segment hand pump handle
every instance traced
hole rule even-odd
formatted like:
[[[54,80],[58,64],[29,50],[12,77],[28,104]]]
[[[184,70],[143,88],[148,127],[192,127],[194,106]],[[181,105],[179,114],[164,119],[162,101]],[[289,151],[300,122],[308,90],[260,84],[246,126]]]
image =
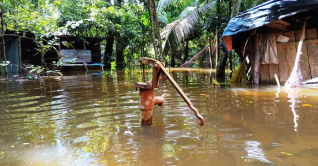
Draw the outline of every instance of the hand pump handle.
[[[167,79],[168,79],[175,89],[187,104],[190,109],[194,112],[196,116],[200,121],[200,126],[203,126],[205,122],[205,121],[202,115],[201,116],[197,108],[194,107],[192,103],[183,91],[175,81],[171,75],[166,71],[164,65],[159,61],[149,58],[145,57],[141,57],[140,59],[140,63],[143,64],[153,65],[153,77],[151,82],[153,87],[156,88],[159,86],[159,78],[160,74],[165,75]]]

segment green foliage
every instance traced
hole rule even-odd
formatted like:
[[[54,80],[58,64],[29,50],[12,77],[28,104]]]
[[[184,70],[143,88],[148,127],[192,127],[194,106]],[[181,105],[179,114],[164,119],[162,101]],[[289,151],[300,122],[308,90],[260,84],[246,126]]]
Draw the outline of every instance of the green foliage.
[[[20,32],[31,32],[35,34],[35,40],[38,52],[44,57],[45,53],[52,49],[56,49],[56,39],[51,36],[58,35],[73,35],[87,37],[99,37],[106,38],[107,34],[112,34],[115,38],[115,46],[116,50],[123,50],[126,63],[130,63],[135,64],[141,55],[151,57],[152,43],[150,33],[151,33],[147,3],[131,1],[115,1],[115,5],[109,4],[109,1],[101,0],[4,0],[0,4],[4,11],[4,16],[5,30],[12,30]],[[196,0],[159,0],[156,9],[159,21],[159,25],[163,32],[161,35],[164,40],[164,46],[166,53],[171,53],[171,50],[180,55],[184,49],[184,42],[191,40],[190,46],[190,58],[208,44],[207,37],[213,36],[217,26],[221,33],[229,21],[229,9],[227,0],[220,0],[220,14],[216,14],[216,9],[214,5],[214,1]],[[242,0],[241,11],[245,10],[259,4],[263,0]],[[71,43],[63,43],[67,48],[75,48]],[[181,55],[175,59],[182,60]],[[170,56],[163,58],[169,61]],[[103,42],[104,46],[107,43]]]
[[[14,6],[10,6],[14,4],[6,4],[9,6],[5,6],[5,12],[4,17],[5,29],[18,31],[31,32],[35,34],[36,35],[42,35],[47,33],[51,33],[56,32],[57,28],[56,24],[51,24],[57,20],[53,17],[55,9],[55,8],[47,4],[43,4],[43,6],[38,6],[33,4],[26,1],[22,1],[19,4],[15,3]]]
[[[29,74],[34,75],[38,75],[43,74],[44,68],[41,66],[37,66],[31,65],[26,68],[29,69],[30,69]]]
[[[163,46],[164,48],[164,52],[167,53],[172,49],[176,47],[180,46],[180,44],[192,38],[198,37],[201,31],[200,30],[201,24],[200,26],[201,17],[206,13],[214,9],[215,3],[216,2],[212,2],[210,3],[204,4],[201,6],[198,5],[190,8],[186,8],[182,13],[181,11],[181,16],[180,18],[165,26],[162,31],[161,36],[164,40]]]
[[[34,78],[39,78],[40,75],[44,75],[44,74],[48,76],[63,76],[63,75],[60,70],[58,70],[55,68],[59,66],[62,65],[61,62],[56,63],[58,64],[54,63],[52,64],[56,66],[56,67],[53,67],[53,70],[47,70],[41,66],[37,66],[31,65],[26,68],[29,69],[28,77],[33,79]]]
[[[10,61],[2,61],[2,64],[0,61],[0,66],[3,66],[1,67],[6,66],[10,64]]]

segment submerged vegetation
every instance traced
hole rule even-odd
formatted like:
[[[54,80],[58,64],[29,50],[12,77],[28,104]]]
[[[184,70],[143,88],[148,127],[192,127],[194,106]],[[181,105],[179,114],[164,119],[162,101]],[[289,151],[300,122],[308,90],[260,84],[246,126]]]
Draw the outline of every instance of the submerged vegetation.
[[[56,41],[50,36],[63,35],[74,35],[84,37],[99,37],[105,39],[102,43],[102,52],[104,64],[106,69],[111,69],[111,64],[115,63],[118,69],[137,65],[139,57],[145,56],[162,60],[171,67],[179,66],[192,58],[208,46],[211,48],[216,46],[215,56],[211,50],[207,49],[190,64],[194,67],[206,67],[215,68],[218,63],[223,63],[221,70],[225,70],[225,65],[228,55],[219,50],[222,32],[230,18],[234,16],[239,12],[257,5],[263,1],[259,0],[217,0],[213,1],[183,0],[179,1],[173,0],[156,0],[141,1],[129,0],[125,1],[117,0],[113,1],[97,0],[5,0],[1,2],[3,33],[8,32],[33,33],[38,52],[42,55],[42,67],[48,69],[43,59],[46,52],[51,49],[55,49],[54,44]],[[233,59],[234,65],[239,60]],[[47,41],[49,38],[54,40]]]

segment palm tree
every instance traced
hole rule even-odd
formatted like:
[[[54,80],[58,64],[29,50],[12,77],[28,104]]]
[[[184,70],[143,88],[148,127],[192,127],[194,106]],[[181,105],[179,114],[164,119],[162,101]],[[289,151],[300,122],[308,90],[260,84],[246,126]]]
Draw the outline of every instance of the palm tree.
[[[193,5],[189,7],[186,7],[180,14],[178,19],[166,25],[163,29],[161,33],[161,38],[164,40],[163,45],[163,50],[166,54],[167,53],[172,49],[170,48],[176,48],[177,46],[193,37],[194,32],[196,27],[200,21],[201,16],[205,13],[211,11],[214,7],[216,3],[217,2],[213,1],[209,3],[198,4],[197,2],[193,3]],[[162,22],[166,21],[164,9],[167,5],[175,1],[176,0],[160,0],[157,9],[158,17]]]

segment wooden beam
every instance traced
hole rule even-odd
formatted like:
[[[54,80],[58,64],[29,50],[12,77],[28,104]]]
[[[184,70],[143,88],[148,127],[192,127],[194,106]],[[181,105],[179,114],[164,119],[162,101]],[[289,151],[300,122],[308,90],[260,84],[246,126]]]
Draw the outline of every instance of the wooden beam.
[[[293,42],[279,43],[277,43],[277,46],[294,46],[298,45],[299,41],[295,41]],[[309,39],[311,40],[307,40],[302,43],[306,44],[318,44],[318,39]]]
[[[260,68],[260,57],[258,49],[258,37],[256,33],[256,29],[255,28],[253,33],[255,34],[254,39],[254,59],[255,57],[254,66],[254,83],[255,85],[259,85],[260,77],[260,72],[259,74]]]

